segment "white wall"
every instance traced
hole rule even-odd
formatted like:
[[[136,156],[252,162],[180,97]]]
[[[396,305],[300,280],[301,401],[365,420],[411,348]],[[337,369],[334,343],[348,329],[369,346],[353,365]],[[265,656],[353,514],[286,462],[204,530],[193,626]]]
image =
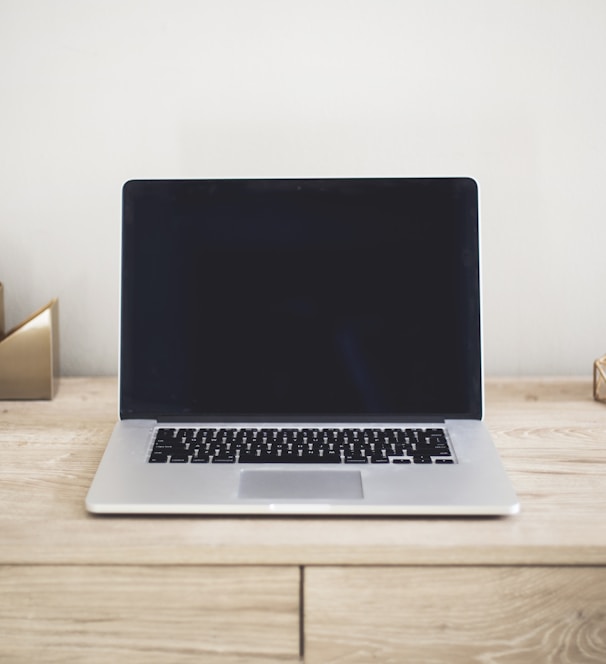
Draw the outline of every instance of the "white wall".
[[[125,179],[148,177],[398,175],[475,175],[482,187],[486,369],[489,374],[590,373],[592,360],[606,351],[606,219],[604,209],[606,165],[606,2],[602,0],[247,0],[0,0],[0,279],[5,285],[8,324],[13,325],[55,295],[60,297],[63,371],[69,374],[117,372],[120,187]]]

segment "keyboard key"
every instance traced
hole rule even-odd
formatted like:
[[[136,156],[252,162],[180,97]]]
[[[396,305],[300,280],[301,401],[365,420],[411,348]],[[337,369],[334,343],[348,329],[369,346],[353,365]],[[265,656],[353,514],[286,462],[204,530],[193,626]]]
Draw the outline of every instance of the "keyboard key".
[[[217,455],[212,457],[212,463],[235,463],[235,459],[236,460],[234,455],[227,455],[223,454],[221,455]]]
[[[346,455],[344,459],[345,463],[349,463],[366,464],[368,461],[367,457],[357,456],[350,456]]]

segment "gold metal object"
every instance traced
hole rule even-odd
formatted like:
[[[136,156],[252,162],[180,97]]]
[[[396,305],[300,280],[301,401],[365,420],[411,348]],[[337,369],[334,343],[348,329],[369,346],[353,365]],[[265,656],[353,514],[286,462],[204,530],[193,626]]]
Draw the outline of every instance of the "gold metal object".
[[[0,399],[52,399],[57,389],[59,374],[59,345],[58,300],[54,299],[9,332],[5,334],[3,287],[0,282]]]
[[[594,362],[594,399],[601,401],[606,402],[606,354]]]

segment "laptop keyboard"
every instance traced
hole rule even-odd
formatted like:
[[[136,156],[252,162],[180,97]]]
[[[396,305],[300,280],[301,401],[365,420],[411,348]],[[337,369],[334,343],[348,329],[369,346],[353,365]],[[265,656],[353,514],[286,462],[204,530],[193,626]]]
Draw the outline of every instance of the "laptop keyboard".
[[[290,464],[455,464],[455,458],[445,432],[443,428],[367,429],[340,429],[330,428],[316,429],[264,429],[198,428],[157,428],[148,463],[157,463]]]

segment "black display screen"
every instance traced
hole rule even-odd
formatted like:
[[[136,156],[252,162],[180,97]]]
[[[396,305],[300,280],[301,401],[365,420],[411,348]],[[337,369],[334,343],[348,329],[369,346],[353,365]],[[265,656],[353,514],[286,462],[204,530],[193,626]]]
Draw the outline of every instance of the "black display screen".
[[[474,181],[466,178],[412,179],[385,179],[130,181],[123,188],[123,220],[121,378],[121,417],[275,418],[374,420],[422,416],[479,417],[481,413],[477,187]]]

